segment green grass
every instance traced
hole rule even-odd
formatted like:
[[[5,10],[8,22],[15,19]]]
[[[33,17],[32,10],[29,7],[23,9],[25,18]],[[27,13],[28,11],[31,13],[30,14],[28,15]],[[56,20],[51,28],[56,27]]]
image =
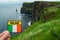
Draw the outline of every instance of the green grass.
[[[55,40],[59,39],[60,35],[59,37],[60,33],[59,30],[60,32],[60,19],[57,20],[53,20],[49,22],[44,23],[40,25],[38,25],[31,29],[27,30],[26,30],[19,35],[16,36],[11,39],[12,40],[38,40],[36,39],[41,40],[50,40],[57,39]],[[56,34],[57,35],[56,39],[55,36],[52,35]]]
[[[11,36],[11,40],[60,40],[60,15],[59,17],[60,13],[60,9],[58,9],[56,15],[56,19],[51,19],[53,20],[48,21],[45,23],[40,23],[40,21],[37,22],[32,25],[25,30],[20,34],[16,35],[18,36],[12,37]],[[50,7],[49,10],[51,11]],[[54,9],[55,11],[55,8]],[[56,7],[56,9],[57,9],[57,8]]]

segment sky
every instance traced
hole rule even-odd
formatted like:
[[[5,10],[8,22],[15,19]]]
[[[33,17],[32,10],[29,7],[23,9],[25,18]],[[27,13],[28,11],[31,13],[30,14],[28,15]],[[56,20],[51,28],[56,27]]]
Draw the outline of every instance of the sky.
[[[39,1],[60,1],[60,0],[0,0],[0,3],[15,3],[20,2],[18,3],[28,2]]]

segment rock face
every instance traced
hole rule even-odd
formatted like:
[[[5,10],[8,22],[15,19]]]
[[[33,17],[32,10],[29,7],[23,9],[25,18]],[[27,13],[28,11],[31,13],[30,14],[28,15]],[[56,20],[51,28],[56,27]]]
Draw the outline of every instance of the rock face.
[[[33,3],[23,3],[23,5],[21,9],[21,13],[24,14],[31,14],[32,13]]]
[[[32,23],[33,23],[40,20],[40,19],[44,12],[43,9],[48,7],[52,7],[56,5],[58,5],[53,2],[46,2],[40,1],[36,1],[32,3],[23,3],[23,5],[21,9],[21,13],[24,14],[31,14],[32,16]],[[60,7],[59,5],[58,7]]]
[[[34,1],[33,7],[33,11],[32,16],[33,14],[32,18],[34,21],[33,22],[39,21],[41,16],[43,15],[44,11],[41,11],[45,8],[50,7],[56,5],[51,2],[42,2],[36,1],[35,3]]]

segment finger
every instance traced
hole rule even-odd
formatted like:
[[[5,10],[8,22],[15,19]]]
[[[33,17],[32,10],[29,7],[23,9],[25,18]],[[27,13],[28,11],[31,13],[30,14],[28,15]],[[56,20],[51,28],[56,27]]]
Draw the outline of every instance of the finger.
[[[5,39],[8,40],[10,40],[10,38]]]
[[[0,34],[0,38],[5,32],[5,31],[1,33]]]
[[[4,33],[0,38],[4,40],[4,39],[8,38],[10,34],[8,33],[10,32],[6,31]]]
[[[9,34],[8,38],[4,39],[6,40],[10,40],[10,36]]]

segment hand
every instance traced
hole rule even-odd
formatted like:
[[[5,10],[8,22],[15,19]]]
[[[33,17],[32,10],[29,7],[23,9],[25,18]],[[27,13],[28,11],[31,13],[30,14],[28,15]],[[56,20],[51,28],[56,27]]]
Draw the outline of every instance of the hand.
[[[0,36],[0,40],[10,40],[10,33],[7,31],[5,31],[1,33]]]

